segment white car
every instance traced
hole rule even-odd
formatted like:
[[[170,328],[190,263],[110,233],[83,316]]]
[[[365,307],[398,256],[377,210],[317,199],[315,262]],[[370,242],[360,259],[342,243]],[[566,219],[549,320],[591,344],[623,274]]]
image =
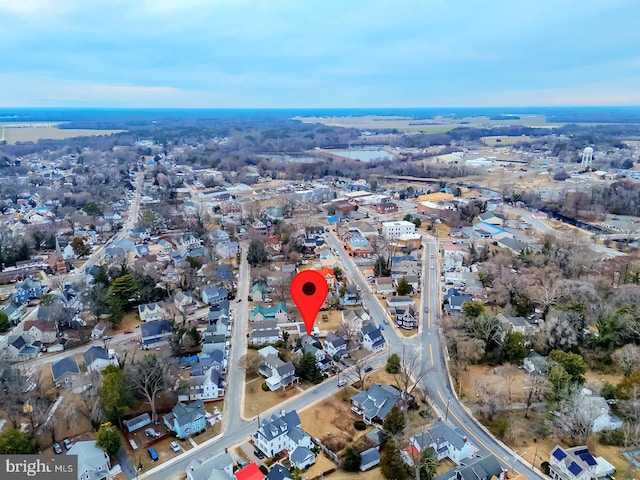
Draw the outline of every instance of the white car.
[[[173,441],[170,443],[170,447],[173,452],[180,452],[180,447],[177,442]]]
[[[341,379],[340,379],[337,384],[338,387],[341,387],[347,384],[347,379],[343,379],[345,378]]]

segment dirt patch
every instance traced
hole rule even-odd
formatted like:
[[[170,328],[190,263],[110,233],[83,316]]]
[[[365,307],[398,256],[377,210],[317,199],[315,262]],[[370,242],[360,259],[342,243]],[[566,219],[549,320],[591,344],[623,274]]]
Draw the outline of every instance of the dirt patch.
[[[609,384],[616,386],[623,380],[623,376],[621,375],[604,374],[599,372],[591,371],[587,371],[585,375],[586,379],[585,386],[593,391],[596,395],[607,381]]]
[[[504,367],[505,366],[493,367],[486,365],[470,365],[467,370],[461,372],[462,394],[467,404],[479,404],[487,400],[487,397],[491,396],[498,399],[507,405],[509,402],[516,403],[525,402],[527,397],[526,382],[528,378],[528,374],[522,369],[514,370],[511,378]],[[511,400],[509,400],[509,389],[511,393]]]
[[[315,464],[308,468],[304,473],[304,478],[314,478],[322,475],[329,470],[337,468],[336,464],[331,460],[324,454],[320,453],[316,458]],[[329,478],[334,478],[332,474]]]
[[[304,391],[303,386],[295,384],[284,391],[280,389],[276,391],[263,391],[261,387],[264,382],[264,378],[260,377],[245,384],[244,406],[243,413],[244,418],[252,418],[270,409]]]

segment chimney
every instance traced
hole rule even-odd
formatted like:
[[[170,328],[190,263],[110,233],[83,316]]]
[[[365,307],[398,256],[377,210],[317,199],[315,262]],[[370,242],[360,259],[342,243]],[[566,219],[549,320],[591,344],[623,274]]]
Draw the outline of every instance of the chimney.
[[[465,442],[466,443],[468,439],[466,436],[463,436],[463,442]]]

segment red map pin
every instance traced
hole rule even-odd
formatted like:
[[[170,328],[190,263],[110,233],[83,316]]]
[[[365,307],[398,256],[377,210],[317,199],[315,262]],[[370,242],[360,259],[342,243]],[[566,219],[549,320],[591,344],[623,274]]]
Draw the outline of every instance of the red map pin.
[[[305,270],[294,276],[290,285],[290,293],[303,318],[308,335],[311,335],[312,329],[317,315],[325,300],[328,293],[328,285],[323,275],[316,271],[312,270]]]

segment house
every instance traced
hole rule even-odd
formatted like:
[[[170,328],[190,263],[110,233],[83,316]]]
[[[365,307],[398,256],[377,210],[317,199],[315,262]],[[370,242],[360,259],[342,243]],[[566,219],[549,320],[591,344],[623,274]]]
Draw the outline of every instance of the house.
[[[229,480],[233,479],[233,459],[229,453],[222,453],[216,456],[204,459],[198,459],[194,460],[186,467],[186,480]]]
[[[491,480],[506,479],[505,472],[499,461],[492,455],[488,455],[483,457],[468,458],[460,465],[453,469],[438,476],[433,480]]]
[[[253,284],[249,293],[249,296],[253,302],[262,302],[265,297],[268,297],[268,291],[267,286],[260,282],[256,282],[258,283]]]
[[[342,324],[345,329],[353,336],[357,335],[361,330],[363,325],[370,320],[371,317],[369,315],[365,310],[361,309],[357,309],[353,310],[344,310],[342,313]]]
[[[394,296],[390,297],[386,300],[388,306],[391,308],[404,307],[408,307],[416,305],[414,301],[410,296]]]
[[[98,480],[108,478],[108,473],[111,468],[109,456],[102,448],[98,447],[94,439],[89,441],[76,441],[66,452],[67,455],[73,455],[77,456],[77,476],[78,480]]]
[[[579,446],[565,449],[557,445],[551,452],[549,463],[549,476],[556,480],[584,480],[601,479],[612,475],[615,471],[614,466],[602,457],[594,457],[586,446]]]
[[[364,348],[373,352],[378,352],[385,348],[386,343],[380,329],[372,323],[368,322],[363,325],[360,332],[362,338],[361,341]]]
[[[220,303],[228,299],[228,292],[225,288],[221,287],[210,287],[203,290],[202,295],[202,299],[204,303],[211,305],[215,305]]]
[[[274,320],[278,323],[286,323],[288,320],[286,305],[284,302],[277,303],[279,304],[268,306],[256,305],[249,314],[250,322],[260,322]]]
[[[419,313],[412,306],[407,307],[395,307],[394,311],[395,313],[396,323],[399,328],[410,330],[418,327],[419,321]]]
[[[604,397],[600,396],[594,396],[583,393],[581,401],[581,407],[587,412],[593,413],[593,419],[591,425],[591,431],[594,433],[598,433],[605,430],[615,430],[621,428],[623,423],[621,419],[611,413],[609,405]]]
[[[303,470],[308,467],[315,463],[315,454],[308,448],[304,446],[298,446],[290,453],[289,458],[291,465],[295,468],[299,470]]]
[[[536,328],[531,325],[524,317],[508,317],[501,313],[500,313],[495,316],[500,322],[504,336],[508,333],[520,333],[523,335],[531,335],[536,332]]]
[[[445,294],[446,303],[445,307],[445,311],[450,314],[453,313],[457,313],[461,312],[463,304],[472,300],[472,296],[468,294],[462,294],[455,292],[448,296],[448,298]],[[450,289],[447,293],[454,291],[456,289]]]
[[[325,266],[317,270],[325,279],[330,290],[334,290],[336,288],[337,280],[334,273],[334,269],[333,268],[329,268]]]
[[[374,282],[376,292],[380,295],[393,295],[395,292],[395,288],[393,283],[393,279],[390,277],[377,277]]]
[[[28,334],[35,340],[39,341],[44,344],[54,343],[57,339],[57,331],[55,322],[51,321],[37,320],[28,320],[23,323],[23,332]]]
[[[147,425],[151,424],[151,419],[149,413],[144,413],[131,419],[127,420],[123,420],[123,423],[127,429],[128,432],[132,432],[137,430]]]
[[[464,458],[471,458],[473,454],[473,448],[464,432],[459,429],[453,429],[440,419],[437,419],[430,428],[410,438],[410,443],[420,452],[427,448],[432,448],[436,454],[438,461],[448,458],[459,466]]]
[[[56,362],[51,364],[52,375],[54,383],[58,383],[64,379],[66,384],[69,377],[80,373],[79,367],[76,361],[73,357],[68,357],[60,360]]]
[[[93,346],[86,350],[83,354],[84,362],[88,372],[100,372],[109,365],[113,363],[112,362],[106,349],[102,347],[97,346]]]
[[[358,393],[351,398],[352,409],[356,414],[362,416],[363,421],[369,424],[376,423],[382,423],[393,406],[397,404],[401,398],[401,392],[393,386],[381,384],[372,384],[368,389]]]
[[[291,456],[296,449],[302,447],[307,449],[311,449],[313,445],[311,436],[300,427],[301,422],[296,410],[293,410],[287,413],[283,409],[279,415],[272,415],[268,420],[264,420],[254,435],[254,445],[268,457],[272,457],[276,454],[284,450],[288,451]],[[297,459],[298,460],[304,461],[306,457],[303,450]]]
[[[65,259],[60,255],[59,255],[54,251],[49,254],[47,258],[47,263],[54,275],[66,275],[69,271]]]
[[[391,221],[382,223],[382,236],[387,240],[391,240],[395,239],[400,236],[406,234],[411,234],[415,233],[416,225],[411,222],[402,220],[404,221]]]
[[[10,361],[25,361],[37,357],[40,351],[40,342],[34,340],[30,335],[24,333],[20,335],[12,335],[8,337],[6,346],[3,352],[3,357]]]
[[[292,476],[291,472],[283,466],[279,464],[275,464],[271,469],[267,475],[267,480],[291,480]]]
[[[457,245],[446,245],[444,248],[444,263],[443,267],[445,270],[454,269],[460,269],[463,267],[465,260],[467,256],[467,252]]]
[[[208,401],[220,399],[224,394],[225,383],[218,369],[211,366],[203,375],[195,375],[192,373],[188,380],[189,384],[189,388],[180,389],[178,393],[178,401],[190,401],[197,400]]]
[[[274,343],[281,339],[281,334],[280,329],[276,326],[275,322],[257,322],[252,325],[252,329],[249,336],[249,343],[255,345],[262,345]],[[262,324],[275,326],[273,328],[268,328]]]
[[[536,352],[532,352],[523,360],[523,368],[530,374],[541,375],[547,373],[548,363],[547,358],[542,356]]]
[[[380,453],[377,447],[372,447],[360,453],[361,462],[360,463],[360,471],[366,471],[376,466],[380,463]]]
[[[310,353],[315,357],[317,365],[321,372],[322,373],[326,372],[332,366],[332,362],[330,358],[326,355],[325,351],[321,349],[321,345],[317,342],[311,342],[305,344],[302,349],[303,354]]]
[[[156,320],[141,324],[139,328],[142,348],[146,350],[168,344],[168,340],[173,332],[172,324],[167,320]]]
[[[225,300],[209,308],[208,317],[209,325],[216,324],[220,321],[229,321],[231,317],[230,316],[230,302]]]
[[[236,471],[233,475],[236,480],[265,480],[265,474],[261,471],[256,463],[253,462]]]
[[[272,392],[279,388],[283,388],[291,384],[299,379],[295,375],[295,367],[292,362],[284,362],[276,355],[270,354],[264,359],[264,364],[260,366],[259,373],[266,378],[266,384]]]
[[[488,223],[492,225],[499,226],[503,226],[505,221],[504,217],[502,215],[496,214],[492,211],[487,211],[478,215],[479,221]]]
[[[499,246],[507,249],[513,253],[518,255],[524,251],[528,248],[527,244],[514,238],[506,237],[498,240],[497,242]]]
[[[332,358],[338,357],[340,359],[344,358],[347,354],[347,345],[346,341],[342,338],[331,332],[325,337],[324,344],[324,349],[328,355]]]
[[[234,258],[239,254],[240,250],[238,242],[234,241],[230,241],[226,242],[221,242],[216,244],[215,251],[217,256],[224,259],[230,259]]]
[[[343,296],[339,298],[339,303],[344,306],[353,306],[357,305],[361,303],[359,293],[356,284],[350,284],[345,288]]]
[[[202,344],[202,353],[210,355],[216,351],[220,351],[224,352],[226,347],[226,335],[212,332],[208,335],[206,331],[204,337]],[[217,333],[217,326],[215,331]]]
[[[195,305],[193,297],[189,293],[177,292],[174,298],[174,303],[176,307],[181,313],[185,313],[186,310]]]
[[[142,304],[138,306],[138,311],[141,322],[147,322],[167,319],[167,313],[164,307],[164,302],[156,302],[154,303],[146,304]]]
[[[15,292],[12,296],[13,301],[17,304],[28,302],[30,300],[40,298],[49,289],[39,281],[30,277],[26,277],[22,282],[20,282],[15,285]]]
[[[180,403],[176,404],[170,413],[163,416],[163,420],[166,427],[175,433],[178,438],[184,439],[205,429],[206,425],[206,413],[204,404],[202,400],[198,400],[188,404]]]

